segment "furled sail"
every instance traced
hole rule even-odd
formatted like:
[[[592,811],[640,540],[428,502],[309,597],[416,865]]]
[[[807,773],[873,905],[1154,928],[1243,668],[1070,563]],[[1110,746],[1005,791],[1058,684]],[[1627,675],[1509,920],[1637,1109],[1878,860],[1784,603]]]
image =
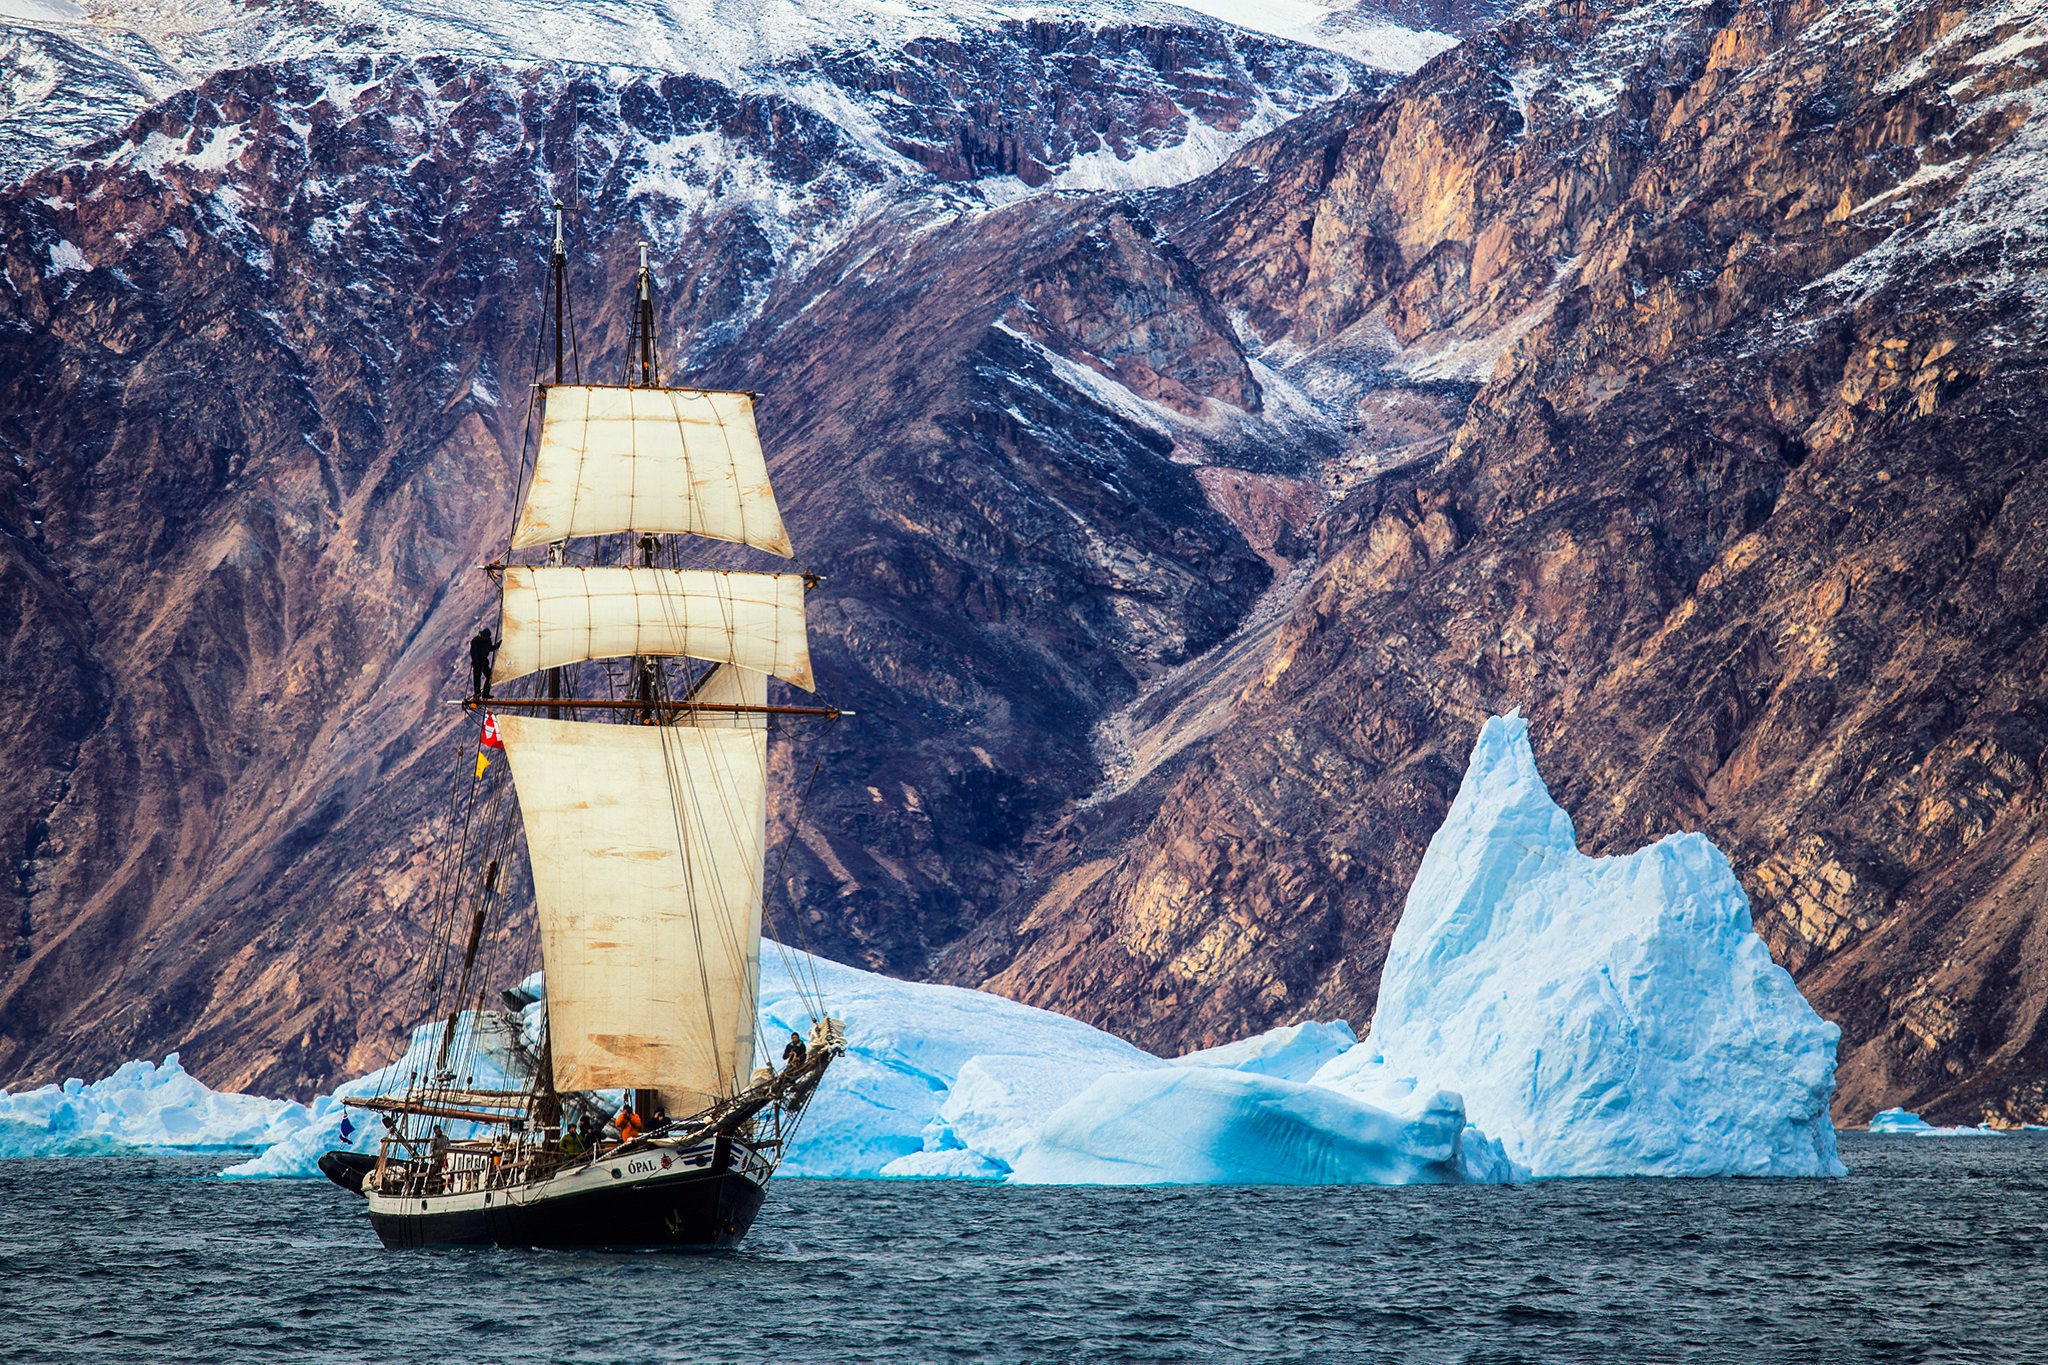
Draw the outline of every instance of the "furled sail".
[[[510,544],[515,550],[569,538],[623,532],[694,534],[753,546],[788,558],[794,554],[772,492],[749,394],[664,388],[558,385],[549,387],[535,468]]]
[[[492,675],[494,685],[546,668],[601,657],[685,655],[774,675],[807,690],[814,687],[805,628],[803,576],[799,575],[617,567],[511,566],[503,571],[501,643]]]
[[[496,720],[512,767],[528,841],[540,925],[554,1083],[564,1091],[637,1087],[661,1090],[672,1113],[692,1113],[746,1085],[753,1068],[764,864],[766,732],[752,728],[584,724],[502,715]]]

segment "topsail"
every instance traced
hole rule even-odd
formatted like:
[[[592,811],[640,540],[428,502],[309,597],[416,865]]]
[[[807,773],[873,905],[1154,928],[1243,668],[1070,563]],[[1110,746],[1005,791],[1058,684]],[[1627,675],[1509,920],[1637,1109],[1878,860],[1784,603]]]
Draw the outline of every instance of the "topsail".
[[[783,557],[794,556],[769,480],[750,395],[734,392],[557,384],[549,388],[535,470],[510,543],[514,549],[615,532],[682,533],[747,544]]]
[[[629,567],[509,566],[503,572],[502,638],[492,675],[494,685],[543,669],[593,659],[628,656],[687,656],[740,667],[781,678],[808,691],[813,685],[805,621],[803,576]]]

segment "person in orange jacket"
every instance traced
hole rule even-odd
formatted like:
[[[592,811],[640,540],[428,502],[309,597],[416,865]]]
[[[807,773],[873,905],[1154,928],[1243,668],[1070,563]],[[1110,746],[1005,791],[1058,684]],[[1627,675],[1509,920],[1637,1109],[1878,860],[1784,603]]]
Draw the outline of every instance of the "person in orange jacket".
[[[629,1143],[639,1136],[642,1130],[640,1118],[630,1105],[623,1106],[613,1123],[618,1130],[621,1145]]]

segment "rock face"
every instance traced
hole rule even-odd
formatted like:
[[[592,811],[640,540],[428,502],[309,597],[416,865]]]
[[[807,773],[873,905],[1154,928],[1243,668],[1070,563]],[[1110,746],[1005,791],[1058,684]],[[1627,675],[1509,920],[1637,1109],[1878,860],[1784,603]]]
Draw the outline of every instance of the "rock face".
[[[1333,55],[1192,22],[1180,28],[998,24],[945,51],[762,45],[740,88],[697,76],[369,53],[272,60],[215,74],[5,199],[0,387],[0,547],[10,685],[0,742],[18,776],[0,796],[6,964],[0,977],[0,1074],[24,1078],[110,1065],[176,1038],[193,1067],[221,1084],[303,1093],[382,1059],[421,1009],[414,979],[467,734],[442,698],[457,695],[459,644],[493,605],[480,573],[508,533],[538,328],[543,206],[559,192],[574,214],[575,368],[608,377],[623,363],[625,282],[636,236],[657,244],[669,373],[765,390],[762,420],[798,545],[830,577],[816,615],[821,677],[863,725],[798,737],[784,795],[823,757],[830,772],[785,868],[801,933],[832,955],[909,974],[1018,889],[1024,832],[1093,786],[1092,725],[1148,679],[1227,637],[1272,577],[1158,424],[1220,402],[1241,419],[1210,444],[1253,464],[1279,461],[1241,345],[1183,257],[1122,198],[1032,198],[1031,183],[1085,160],[1099,178],[1185,144],[1217,157],[1283,112],[1378,77]],[[964,150],[993,117],[943,86],[961,68],[1022,128],[998,170]],[[818,81],[869,103],[829,119],[815,112]],[[507,943],[531,938],[518,914],[500,926]]]
[[[1401,902],[1484,716],[1522,706],[1545,774],[1594,854],[1697,828],[1729,852],[1770,946],[1842,1035],[1839,1118],[1899,1104],[1945,1119],[2044,1114],[2042,911],[2048,502],[2040,443],[2044,7],[2027,1],[1648,0],[1547,6],[1477,34],[1397,85],[1331,55],[1197,25],[1169,43],[1151,18],[960,27],[912,52],[882,6],[822,47],[766,35],[728,83],[674,44],[627,78],[559,62],[263,50],[0,202],[0,514],[9,688],[0,745],[19,777],[0,798],[16,959],[0,987],[0,1073],[38,1079],[176,1046],[207,1081],[300,1091],[381,1060],[418,1006],[404,990],[457,743],[445,695],[456,644],[489,609],[480,563],[508,517],[537,320],[533,209],[560,189],[577,212],[581,363],[619,364],[619,286],[635,235],[657,244],[674,373],[757,388],[791,527],[828,582],[817,624],[824,677],[861,720],[803,741],[788,780],[827,764],[783,879],[811,947],[889,971],[985,984],[1174,1052],[1310,1015],[1365,1021]],[[1489,11],[1448,5],[1431,22],[1482,25]]]
[[[1154,1049],[1219,1040],[1276,1018],[1367,1015],[1397,906],[1456,784],[1456,762],[1485,712],[1524,706],[1545,768],[1590,852],[1631,849],[1674,829],[1701,829],[1731,853],[1767,942],[1844,1036],[1837,1116],[1857,1121],[1892,1101],[1948,1116],[2039,1117],[2048,975],[2041,967],[2048,515],[2041,449],[2040,172],[2048,143],[2038,86],[2048,32],[2038,6],[1748,4],[1554,8],[1464,44],[1382,101],[1351,99],[1288,126],[1158,211],[1220,301],[1306,374],[1322,356],[1368,353],[1408,380],[1482,381],[1469,406],[1434,428],[1410,391],[1398,424],[1375,389],[1353,408],[1345,467],[1377,470],[1319,521],[1316,569],[1213,731],[1138,784],[1068,818],[1041,846],[1033,891],[957,951],[961,973],[1125,1031]]]

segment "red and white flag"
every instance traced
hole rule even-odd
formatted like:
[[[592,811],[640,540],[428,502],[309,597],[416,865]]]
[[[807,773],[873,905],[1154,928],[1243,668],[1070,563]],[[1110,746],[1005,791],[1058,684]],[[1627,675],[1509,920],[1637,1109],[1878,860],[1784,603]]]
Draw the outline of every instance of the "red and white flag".
[[[479,741],[479,746],[474,773],[474,777],[480,779],[484,774],[489,765],[489,752],[493,750],[503,751],[504,746],[498,732],[494,714],[486,713]]]

